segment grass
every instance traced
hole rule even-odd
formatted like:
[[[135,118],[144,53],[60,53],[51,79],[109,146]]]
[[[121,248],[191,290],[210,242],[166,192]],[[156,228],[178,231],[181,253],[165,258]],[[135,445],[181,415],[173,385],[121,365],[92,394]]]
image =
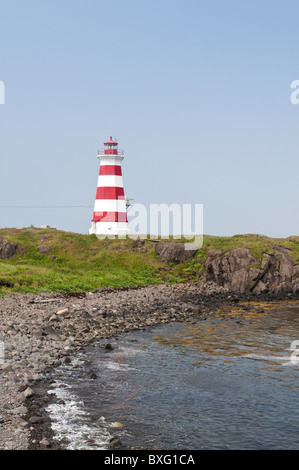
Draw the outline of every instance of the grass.
[[[21,249],[14,257],[8,260],[0,260],[0,295],[4,295],[14,292],[72,292],[93,291],[105,287],[119,288],[123,287],[142,286],[166,282],[172,283],[198,280],[203,272],[206,259],[210,250],[221,249],[224,253],[236,248],[247,247],[257,259],[261,260],[264,253],[273,254],[276,245],[282,246],[289,249],[295,263],[299,263],[299,240],[283,239],[272,239],[264,237],[237,235],[233,237],[204,237],[203,246],[189,262],[177,265],[161,263],[155,251],[154,243],[148,239],[138,243],[130,238],[124,239],[99,239],[94,235],[83,235],[75,233],[30,227],[26,229],[0,229],[0,237],[17,243]],[[43,255],[38,252],[37,247],[42,244],[47,244],[51,250],[49,254]]]
[[[12,259],[0,261],[0,294],[5,294],[9,292],[31,292],[36,293],[42,291],[72,292],[91,291],[105,287],[111,287],[115,288],[153,284],[159,282],[159,270],[161,264],[156,256],[152,241],[145,241],[147,252],[135,251],[134,241],[130,239],[122,240],[100,240],[95,236],[91,236],[46,229],[36,229],[32,227],[28,229],[0,229],[0,236],[19,245],[22,249]],[[43,244],[48,245],[51,250],[49,254],[43,255],[38,252],[37,247]]]

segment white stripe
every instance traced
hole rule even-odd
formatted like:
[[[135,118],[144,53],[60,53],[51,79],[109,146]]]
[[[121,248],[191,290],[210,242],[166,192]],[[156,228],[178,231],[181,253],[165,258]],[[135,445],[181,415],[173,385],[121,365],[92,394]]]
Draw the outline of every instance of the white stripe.
[[[122,161],[124,157],[122,156],[117,156],[113,155],[115,156],[102,156],[98,157],[100,161],[100,165],[121,165],[121,161]]]
[[[108,200],[100,199],[95,201],[94,211],[97,212],[126,212],[126,201],[124,200]]]
[[[123,180],[122,176],[112,175],[100,175],[99,174],[97,187],[123,187]]]
[[[125,235],[129,233],[130,232],[129,230],[128,223],[124,222],[93,222],[91,228],[89,232],[90,234],[94,233],[99,235],[103,234],[107,235],[108,234],[121,234]]]

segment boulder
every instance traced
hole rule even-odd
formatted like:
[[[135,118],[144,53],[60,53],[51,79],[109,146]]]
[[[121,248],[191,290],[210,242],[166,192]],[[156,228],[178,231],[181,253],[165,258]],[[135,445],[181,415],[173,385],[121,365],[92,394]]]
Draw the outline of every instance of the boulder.
[[[176,264],[189,261],[194,255],[198,249],[197,245],[190,243],[165,242],[164,242],[157,243],[155,248],[160,260],[166,263],[174,263]]]
[[[18,246],[17,244],[4,239],[2,238],[4,237],[0,237],[0,259],[8,259],[13,257],[16,253]]]
[[[37,251],[41,254],[44,255],[49,253],[51,250],[51,248],[47,245],[40,245],[37,247]]]

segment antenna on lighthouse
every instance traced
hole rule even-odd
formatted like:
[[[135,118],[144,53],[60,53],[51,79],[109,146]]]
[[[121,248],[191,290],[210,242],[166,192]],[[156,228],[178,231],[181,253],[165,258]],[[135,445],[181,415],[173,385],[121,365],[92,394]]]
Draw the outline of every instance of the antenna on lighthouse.
[[[127,198],[126,201],[126,206],[127,212],[128,212],[130,208],[134,205],[134,199],[130,198]],[[129,201],[133,201],[132,203]]]

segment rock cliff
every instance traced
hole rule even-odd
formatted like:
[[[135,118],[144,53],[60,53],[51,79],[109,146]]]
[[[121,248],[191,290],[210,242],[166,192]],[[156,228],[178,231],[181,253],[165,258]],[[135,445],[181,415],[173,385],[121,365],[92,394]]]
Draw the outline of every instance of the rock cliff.
[[[276,294],[280,293],[299,292],[299,265],[294,264],[290,251],[288,249],[275,245],[273,254],[264,253],[261,261],[257,259],[252,255],[250,250],[246,248],[238,248],[225,253],[220,250],[211,250],[205,263],[204,276],[206,282],[211,281],[225,288],[229,291],[242,293],[246,292],[265,293],[267,292]]]

